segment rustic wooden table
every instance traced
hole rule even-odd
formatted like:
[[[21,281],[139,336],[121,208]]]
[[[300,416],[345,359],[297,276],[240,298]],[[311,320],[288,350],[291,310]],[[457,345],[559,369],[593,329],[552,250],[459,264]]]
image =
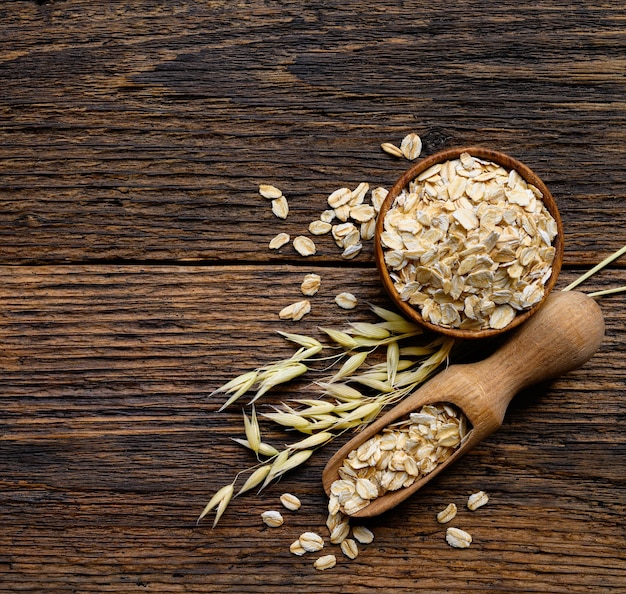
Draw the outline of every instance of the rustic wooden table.
[[[557,198],[565,228],[565,262],[557,290],[626,243],[624,216],[626,188],[626,8],[618,2],[420,2],[385,0],[377,3],[276,0],[237,2],[55,0],[0,3],[0,267],[1,395],[0,432],[0,592],[626,592],[625,515],[626,485],[624,297],[599,297],[608,330],[600,351],[584,367],[516,398],[501,430],[399,508],[367,523],[376,536],[351,562],[333,544],[323,551],[337,553],[338,566],[323,573],[312,567],[316,555],[294,556],[288,545],[305,529],[325,534],[326,502],[320,474],[337,441],[261,493],[233,499],[215,530],[211,514],[197,526],[196,519],[213,493],[254,462],[251,454],[230,439],[243,436],[240,405],[217,412],[225,398],[210,392],[236,375],[292,354],[277,330],[320,336],[317,327],[375,320],[366,303],[389,306],[374,267],[371,241],[354,260],[343,260],[330,235],[317,238],[318,254],[304,259],[289,245],[271,252],[267,244],[276,233],[305,234],[334,189],[363,182],[388,188],[410,164],[380,151],[381,142],[398,143],[408,131],[422,135],[425,155],[450,146],[476,144],[507,152],[536,170]],[[312,271],[323,279],[310,314],[297,324],[278,320],[278,310],[299,298],[301,277]],[[434,514],[451,501],[459,505],[458,525],[474,535],[472,547],[462,550],[449,547]],[[259,519],[286,491],[299,495],[304,505],[275,530]],[[289,198],[290,216],[278,220],[257,192],[259,183],[274,183]],[[582,285],[586,292],[626,284],[623,257]],[[296,382],[259,400],[259,412],[287,398],[317,395],[305,381]],[[487,490],[491,503],[474,513],[462,508],[469,492]],[[262,422],[264,439],[279,446],[292,438],[278,427]],[[343,290],[356,294],[360,305],[348,313],[332,301]]]

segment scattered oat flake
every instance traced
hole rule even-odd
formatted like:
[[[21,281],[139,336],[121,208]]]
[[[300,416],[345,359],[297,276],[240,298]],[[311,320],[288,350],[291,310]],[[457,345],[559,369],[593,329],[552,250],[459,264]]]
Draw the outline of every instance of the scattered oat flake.
[[[358,545],[354,539],[346,539],[341,542],[340,546],[342,551],[344,555],[350,559],[355,559],[358,555]]]
[[[351,208],[350,213],[350,217],[355,221],[359,223],[363,223],[368,221],[372,219],[376,216],[376,212],[373,206],[366,204],[361,204]]]
[[[331,208],[336,209],[342,206],[347,204],[352,198],[352,191],[348,188],[344,187],[336,190],[329,195],[327,199],[328,204]]]
[[[278,234],[271,240],[269,244],[269,248],[276,250],[290,242],[290,235],[284,232]]]
[[[467,504],[468,509],[473,511],[487,504],[489,500],[487,493],[483,491],[479,491],[469,496]]]
[[[302,300],[291,304],[283,308],[279,313],[280,319],[298,321],[301,319],[311,311],[311,306],[309,300]]]
[[[335,567],[337,561],[335,555],[329,554],[330,555],[325,555],[317,559],[314,563],[315,568],[322,571],[328,569]]]
[[[324,547],[324,542],[322,537],[316,533],[307,531],[301,534],[299,538],[300,544],[305,551],[310,552],[316,552],[320,550]]]
[[[320,220],[325,223],[331,223],[335,217],[335,211],[332,209],[328,209],[323,211],[320,215]]]
[[[450,503],[448,506],[437,514],[437,521],[442,524],[450,522],[456,516],[457,512],[457,507],[454,503]]]
[[[369,184],[365,182],[361,182],[351,193],[351,198],[349,202],[350,207],[356,207],[362,204],[364,200],[365,196],[369,190]]]
[[[393,144],[391,143],[385,142],[381,144],[382,150],[387,153],[391,155],[399,158],[404,156],[402,150]]]
[[[295,540],[290,546],[290,552],[293,554],[300,556],[304,555],[307,552],[302,546],[299,539]]]
[[[422,143],[421,138],[416,133],[411,133],[404,137],[401,143],[401,151],[404,157],[408,160],[413,160],[417,159],[420,155],[422,150]]]
[[[332,226],[329,222],[325,222],[321,220],[317,220],[310,223],[308,228],[310,233],[317,236],[326,234],[332,230]]]
[[[352,244],[347,246],[342,253],[342,259],[352,259],[356,257],[360,253],[362,249],[362,243]]]
[[[371,193],[372,205],[377,212],[379,212],[382,205],[388,194],[388,190],[382,187],[378,187],[373,189]]]
[[[360,231],[361,238],[366,241],[372,239],[375,235],[376,223],[376,219],[374,218],[370,220],[361,224]]]
[[[287,199],[283,196],[272,200],[272,211],[276,217],[283,219],[287,218],[289,211]]]
[[[455,548],[468,548],[472,542],[472,538],[470,534],[458,528],[451,527],[446,530],[446,540],[449,545]]]
[[[282,191],[274,186],[266,184],[261,184],[259,187],[259,191],[260,195],[267,199],[279,199],[282,195]]]
[[[302,295],[311,296],[315,295],[318,291],[321,285],[321,277],[316,274],[313,273],[305,275],[305,276],[301,285],[301,292],[304,294]]]
[[[350,527],[349,523],[346,521],[337,524],[332,530],[330,534],[330,542],[333,544],[339,544],[343,542],[349,535]]]
[[[350,213],[351,208],[349,204],[344,204],[334,209],[334,215],[339,221],[345,222],[349,219]]]
[[[314,242],[310,238],[301,235],[296,237],[293,241],[293,246],[297,252],[301,255],[305,257],[313,255],[316,253],[316,247]]]
[[[366,527],[361,525],[353,527],[353,536],[359,543],[366,544],[370,544],[374,539],[374,535],[372,531]]]
[[[306,275],[300,286],[300,290],[302,291],[302,294],[308,296],[306,297],[311,297],[318,292],[322,282],[322,279],[319,274],[310,273]]]
[[[280,496],[280,500],[283,506],[290,511],[294,511],[298,510],[301,506],[301,502],[298,497],[289,493],[285,493]]]
[[[346,292],[342,292],[335,297],[335,303],[343,309],[349,310],[355,308],[357,304],[357,299],[352,293]]]
[[[277,527],[281,526],[284,522],[282,515],[278,511],[270,510],[271,511],[266,511],[261,514],[262,519],[265,524],[270,527]]]

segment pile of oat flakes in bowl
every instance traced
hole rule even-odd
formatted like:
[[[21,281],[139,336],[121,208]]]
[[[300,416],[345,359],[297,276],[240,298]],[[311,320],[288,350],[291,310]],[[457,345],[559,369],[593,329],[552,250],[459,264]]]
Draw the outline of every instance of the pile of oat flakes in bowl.
[[[428,158],[407,172],[392,189],[381,209],[377,229],[377,257],[383,283],[392,298],[404,313],[434,329],[466,337],[482,336],[508,329],[521,322],[540,305],[556,282],[562,255],[562,232],[560,218],[554,200],[541,180],[521,163],[494,151],[476,148],[445,151]]]

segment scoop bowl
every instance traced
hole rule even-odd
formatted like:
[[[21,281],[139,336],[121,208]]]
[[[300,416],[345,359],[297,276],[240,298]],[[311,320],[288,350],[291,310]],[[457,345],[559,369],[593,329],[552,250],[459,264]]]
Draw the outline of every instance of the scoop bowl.
[[[391,188],[381,207],[377,220],[374,243],[376,265],[384,288],[396,307],[407,317],[418,324],[438,333],[462,339],[470,339],[491,337],[510,330],[521,324],[537,312],[556,284],[563,261],[563,228],[561,218],[554,198],[542,180],[527,166],[515,159],[503,153],[483,147],[463,147],[444,150],[425,158],[406,171]],[[424,318],[418,308],[403,300],[394,285],[394,281],[385,261],[385,250],[381,238],[384,228],[385,217],[399,195],[414,179],[434,165],[458,158],[464,153],[468,153],[474,157],[495,163],[509,171],[514,169],[528,183],[539,189],[543,196],[542,201],[548,211],[556,222],[557,234],[552,244],[555,250],[551,274],[544,286],[544,293],[542,299],[529,308],[518,312],[513,321],[503,328],[465,329],[434,324]]]

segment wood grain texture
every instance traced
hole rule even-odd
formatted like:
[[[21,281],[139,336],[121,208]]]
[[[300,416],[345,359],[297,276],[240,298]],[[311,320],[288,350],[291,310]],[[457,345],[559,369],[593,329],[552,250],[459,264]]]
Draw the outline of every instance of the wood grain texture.
[[[313,556],[302,558],[289,554],[288,546],[305,529],[324,531],[325,503],[320,474],[332,447],[260,495],[250,494],[234,501],[215,530],[208,519],[196,527],[195,519],[212,493],[254,462],[252,457],[229,439],[243,434],[238,405],[218,414],[223,397],[209,397],[210,392],[232,376],[293,352],[275,332],[286,325],[276,318],[283,299],[298,291],[301,267],[127,267],[76,266],[0,268],[3,368],[0,499],[4,525],[0,537],[1,591],[80,591],[231,592],[346,591],[366,592],[395,580],[395,591],[441,592],[452,589],[487,591],[590,592],[622,587],[626,574],[623,540],[624,466],[623,402],[616,398],[625,388],[622,308],[618,298],[602,300],[608,333],[600,352],[585,366],[548,385],[533,389],[514,401],[503,428],[415,497],[369,524],[377,537],[354,562],[341,561],[336,571],[321,574],[312,567]],[[342,268],[327,268],[310,316],[290,327],[315,336],[319,323],[340,326],[350,320],[374,320],[364,302],[388,305],[374,269],[356,269],[348,276]],[[461,508],[458,524],[473,533],[475,544],[465,552],[449,548],[433,515],[452,500]],[[298,513],[285,513],[285,525],[275,531],[262,525],[260,512],[279,506],[278,496],[286,490],[299,495],[304,505]],[[264,398],[260,411],[273,402],[311,392],[305,379]],[[355,291],[362,304],[349,314],[332,305],[332,297],[341,290]],[[467,494],[480,489],[488,490],[492,503],[476,512],[462,510]],[[293,439],[270,424],[263,424],[264,439],[277,445]],[[610,282],[626,282],[625,274],[616,272]]]
[[[572,264],[591,265],[626,242],[624,231],[613,224],[623,210],[626,181],[622,160],[626,108],[624,9],[611,3],[551,2],[542,7],[533,2],[503,2],[487,8],[480,1],[460,4],[384,1],[366,9],[358,2],[315,4],[290,1],[220,2],[92,2],[73,0],[47,3],[13,2],[1,6],[0,73],[4,86],[0,106],[0,232],[4,238],[3,262],[16,263],[101,261],[116,258],[157,261],[266,261],[253,238],[267,243],[277,227],[298,235],[325,206],[325,199],[336,187],[364,182],[390,187],[408,166],[380,151],[381,141],[399,142],[408,131],[416,130],[423,136],[426,155],[447,146],[478,144],[509,153],[537,171],[553,193],[564,215],[566,255]],[[260,181],[279,185],[291,201],[292,217],[279,225],[255,191]],[[329,262],[334,252],[324,248],[315,260]],[[274,259],[297,259],[291,252]],[[359,257],[371,262],[371,250]]]
[[[240,406],[217,412],[224,399],[209,394],[231,377],[294,352],[276,330],[317,334],[317,326],[372,319],[366,302],[388,304],[375,269],[371,242],[355,260],[343,261],[330,237],[317,238],[318,254],[304,260],[289,246],[270,252],[266,244],[279,231],[300,235],[325,207],[330,191],[362,182],[389,187],[410,165],[381,152],[379,145],[416,130],[423,138],[425,155],[455,145],[479,144],[507,153],[528,165],[545,181],[559,206],[565,229],[565,260],[557,290],[626,242],[624,227],[626,116],[626,8],[614,2],[462,2],[383,0],[375,4],[282,0],[89,2],[85,0],[16,1],[0,3],[0,368],[3,377],[0,395],[0,593],[201,592],[416,592],[589,593],[626,591],[623,518],[626,500],[624,299],[619,295],[600,298],[608,330],[600,352],[581,369],[516,397],[501,429],[455,466],[397,509],[369,523],[377,538],[353,562],[341,557],[332,572],[313,569],[314,556],[295,557],[288,546],[304,530],[324,531],[326,501],[320,473],[335,444],[259,495],[251,493],[233,501],[216,529],[195,520],[210,496],[255,460],[230,438],[243,436]],[[297,325],[279,321],[278,310],[301,297],[299,284],[307,272],[319,272],[323,283],[310,315]],[[460,507],[458,526],[471,532],[475,541],[467,551],[450,549],[434,517],[451,500]],[[284,490],[301,496],[303,507],[275,531],[261,523],[260,512],[277,507]],[[279,221],[256,191],[261,181],[278,185],[290,201],[289,219]],[[623,257],[583,285],[587,291],[626,284]],[[315,391],[304,379],[264,397],[261,408]],[[466,496],[480,488],[490,492],[491,504],[473,513],[463,509]],[[355,312],[339,310],[332,298],[347,289],[361,300]],[[264,423],[264,439],[278,445],[291,442],[291,435]],[[481,348],[460,346],[457,357],[477,357]]]

